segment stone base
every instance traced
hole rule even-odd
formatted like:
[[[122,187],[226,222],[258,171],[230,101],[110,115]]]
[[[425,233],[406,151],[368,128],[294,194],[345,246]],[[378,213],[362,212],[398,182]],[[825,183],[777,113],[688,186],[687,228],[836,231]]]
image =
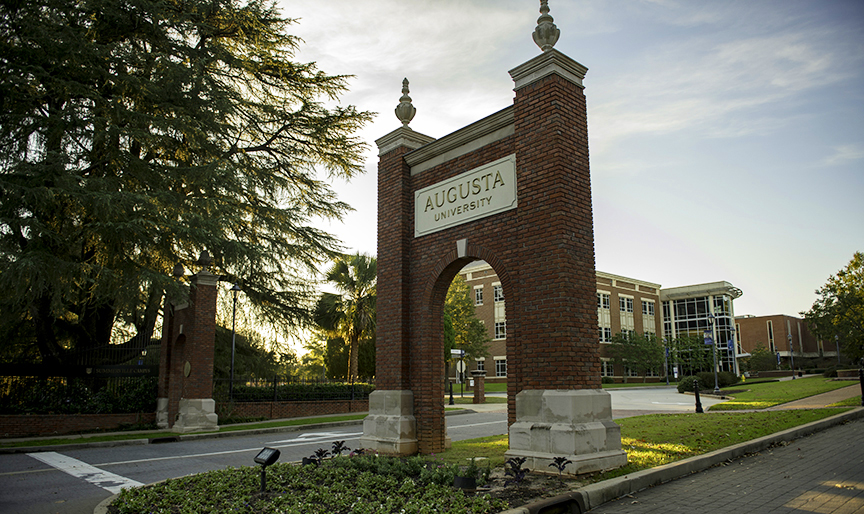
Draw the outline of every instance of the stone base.
[[[509,429],[510,448],[506,457],[523,457],[527,459],[523,466],[529,469],[541,471],[555,471],[549,465],[555,457],[566,457],[570,462],[564,472],[571,474],[580,474],[617,468],[627,464],[627,455],[621,448],[620,427],[611,420],[611,396],[603,390],[525,390],[516,395],[516,421]]]
[[[169,402],[168,398],[161,397],[157,398],[156,417],[156,423],[157,427],[161,429],[165,429],[169,428],[168,415],[168,408]]]
[[[178,432],[188,432],[218,430],[218,416],[215,412],[215,400],[209,399],[181,399],[179,402],[179,411],[177,420],[171,429]]]
[[[365,449],[373,450],[383,454],[410,455],[417,453],[418,448],[416,432],[416,420],[413,414],[413,392],[409,390],[376,390],[369,395],[369,414],[363,421],[363,435],[360,440],[360,446]]]

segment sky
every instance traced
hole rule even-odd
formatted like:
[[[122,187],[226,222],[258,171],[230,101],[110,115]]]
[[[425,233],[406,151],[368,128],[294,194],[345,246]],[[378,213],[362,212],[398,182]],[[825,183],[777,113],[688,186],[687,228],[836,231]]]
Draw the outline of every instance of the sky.
[[[746,0],[549,0],[550,14],[562,34],[554,48],[589,68],[584,82],[587,105],[597,270],[672,287],[725,280],[744,292],[734,305],[736,315],[798,314],[813,305],[816,289],[851,260],[854,251],[864,251],[864,2],[857,0]],[[279,0],[283,16],[299,19],[291,32],[306,41],[295,58],[315,62],[325,73],[353,75],[340,102],[379,114],[357,135],[368,143],[364,175],[332,186],[355,210],[329,228],[348,250],[376,254],[377,150],[374,141],[401,126],[393,111],[399,102],[403,77],[410,81],[410,95],[417,112],[409,127],[437,139],[512,104],[514,91],[508,71],[541,53],[530,37],[539,14],[539,0]]]

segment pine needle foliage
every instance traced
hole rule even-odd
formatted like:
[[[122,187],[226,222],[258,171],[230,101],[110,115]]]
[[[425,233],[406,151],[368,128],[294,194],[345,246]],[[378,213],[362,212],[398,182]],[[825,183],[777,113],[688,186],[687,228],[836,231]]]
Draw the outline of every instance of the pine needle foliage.
[[[349,76],[324,74],[313,64],[292,61],[301,41],[287,32],[294,20],[282,17],[272,2],[262,0],[11,0],[0,3],[0,286],[0,337],[38,347],[43,362],[62,363],[82,349],[150,337],[165,293],[185,294],[171,272],[177,262],[196,272],[195,259],[205,249],[215,258],[210,271],[240,285],[259,318],[289,330],[307,322],[314,294],[304,276],[340,251],[338,241],[314,225],[321,219],[340,219],[350,208],[338,200],[326,180],[336,177],[347,179],[361,172],[364,145],[354,134],[372,115],[349,106],[331,106],[346,89]]]

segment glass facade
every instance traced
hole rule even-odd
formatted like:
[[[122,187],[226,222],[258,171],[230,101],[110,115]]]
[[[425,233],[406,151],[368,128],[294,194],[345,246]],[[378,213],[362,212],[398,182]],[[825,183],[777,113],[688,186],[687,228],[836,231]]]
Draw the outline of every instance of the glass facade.
[[[677,338],[688,336],[704,339],[707,331],[713,340],[716,348],[717,364],[719,370],[737,373],[734,314],[731,300],[741,293],[730,286],[727,290],[719,291],[715,294],[691,295],[682,298],[666,299],[662,301],[663,325],[664,337],[671,341]],[[714,315],[713,327],[709,320],[709,315]]]

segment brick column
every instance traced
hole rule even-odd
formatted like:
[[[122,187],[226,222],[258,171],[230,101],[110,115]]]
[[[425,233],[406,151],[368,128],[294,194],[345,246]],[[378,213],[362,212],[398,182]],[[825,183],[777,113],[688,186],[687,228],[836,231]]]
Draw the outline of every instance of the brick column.
[[[586,107],[582,81],[588,69],[553,48],[510,71],[515,84],[514,115],[519,192],[518,226],[524,240],[522,262],[532,262],[539,254],[543,261],[521,268],[520,288],[516,306],[520,329],[514,377],[508,377],[508,392],[515,393],[515,421],[510,411],[510,457],[526,457],[528,469],[545,469],[555,457],[566,456],[572,462],[567,469],[569,473],[585,473],[626,465],[627,457],[620,444],[620,429],[611,419],[611,396],[600,388],[600,365],[597,333],[596,286]]]
[[[218,276],[203,270],[192,277],[188,303],[174,305],[166,302],[166,313],[163,331],[157,410],[157,423],[160,427],[185,432],[217,429],[218,418],[215,412],[215,402],[212,398],[215,336],[215,317]]]
[[[417,429],[414,414],[414,395],[411,390],[410,363],[410,332],[411,322],[409,314],[410,294],[410,245],[413,238],[412,212],[413,208],[410,169],[404,159],[405,153],[435,140],[404,126],[375,141],[379,149],[378,184],[378,251],[377,272],[376,389],[369,398],[369,415],[364,421],[364,434],[360,441],[363,447],[385,453],[412,454],[417,452]]]
[[[521,288],[517,309],[524,313],[530,312],[533,322],[522,324],[520,361],[517,365],[518,390],[600,388],[599,350],[597,339],[596,286],[586,108],[581,82],[587,69],[559,52],[551,49],[510,72],[516,84],[514,111],[519,199],[519,226],[526,243],[522,248],[524,262],[536,261],[536,255],[543,255],[542,263],[521,269]]]
[[[481,404],[485,403],[485,379],[486,371],[482,370],[475,370],[471,372],[474,383],[473,388],[473,395],[472,404]]]

